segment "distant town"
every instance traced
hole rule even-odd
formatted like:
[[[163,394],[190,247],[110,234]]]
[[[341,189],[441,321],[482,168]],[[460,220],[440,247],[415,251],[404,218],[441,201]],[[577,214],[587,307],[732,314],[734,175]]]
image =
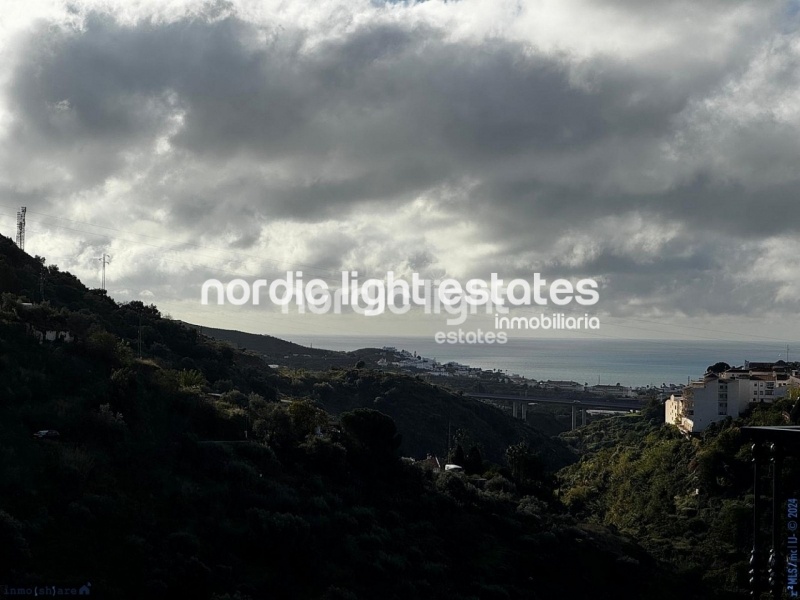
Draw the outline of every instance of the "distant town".
[[[427,379],[472,380],[477,384],[492,383],[525,390],[525,394],[554,394],[613,399],[639,399],[643,401],[654,399],[664,403],[665,423],[674,425],[686,433],[700,433],[713,423],[740,416],[754,404],[771,403],[788,395],[793,388],[800,388],[800,363],[774,362],[747,362],[742,366],[732,366],[722,362],[711,365],[703,377],[685,384],[664,383],[660,386],[628,387],[619,383],[590,385],[568,380],[534,380],[518,374],[494,370],[486,370],[452,361],[445,363],[386,345],[381,350],[388,355],[376,361],[380,368],[392,367],[414,373],[423,374]]]
[[[392,367],[418,374],[422,374],[431,379],[443,378],[485,381],[526,388],[540,392],[556,392],[616,398],[640,398],[645,399],[654,398],[664,400],[681,391],[683,386],[676,384],[663,384],[658,387],[649,386],[631,387],[619,383],[591,385],[567,380],[538,380],[525,377],[519,374],[496,370],[488,370],[463,364],[453,361],[442,363],[434,359],[421,356],[414,352],[385,345],[381,350],[385,355],[376,362],[377,366],[381,368]]]

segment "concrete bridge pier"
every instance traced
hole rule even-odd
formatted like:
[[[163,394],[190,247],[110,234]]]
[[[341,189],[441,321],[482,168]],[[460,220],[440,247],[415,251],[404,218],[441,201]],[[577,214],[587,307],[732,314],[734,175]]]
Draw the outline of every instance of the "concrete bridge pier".
[[[514,418],[518,418],[524,421],[528,420],[527,419],[527,414],[528,402],[521,402],[513,401],[512,406],[512,415]]]
[[[577,418],[576,407],[574,403],[571,407],[571,428],[572,430],[576,429],[577,425]],[[581,423],[584,427],[587,423],[587,411],[584,407],[580,409],[581,419]]]

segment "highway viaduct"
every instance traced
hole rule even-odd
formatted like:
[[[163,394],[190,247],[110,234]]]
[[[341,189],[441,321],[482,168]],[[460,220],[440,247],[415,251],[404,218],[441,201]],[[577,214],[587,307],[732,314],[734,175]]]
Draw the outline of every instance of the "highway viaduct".
[[[581,411],[582,424],[586,424],[586,410],[590,409],[620,411],[640,410],[644,405],[641,401],[630,399],[609,399],[567,396],[562,397],[544,396],[523,396],[517,395],[473,392],[464,394],[464,396],[508,404],[512,406],[512,417],[527,420],[527,409],[530,404],[536,404],[564,406],[570,406],[572,410],[572,429],[576,427],[577,412]]]

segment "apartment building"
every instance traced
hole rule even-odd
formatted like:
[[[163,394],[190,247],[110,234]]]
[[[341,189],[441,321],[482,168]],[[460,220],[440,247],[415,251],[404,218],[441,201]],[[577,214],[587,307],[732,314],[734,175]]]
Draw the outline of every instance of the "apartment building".
[[[665,403],[665,422],[674,425],[687,432],[701,432],[713,422],[723,420],[729,416],[736,418],[754,403],[771,402],[786,395],[790,387],[800,386],[800,373],[785,363],[747,363],[742,367],[731,368],[720,373],[707,373],[702,379],[692,382],[683,389],[681,393],[671,395]]]

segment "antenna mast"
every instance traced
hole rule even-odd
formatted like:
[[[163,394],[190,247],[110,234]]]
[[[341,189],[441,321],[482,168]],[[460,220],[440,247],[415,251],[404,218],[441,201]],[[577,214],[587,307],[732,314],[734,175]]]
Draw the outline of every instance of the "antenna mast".
[[[106,282],[105,267],[109,262],[110,256],[104,253],[102,256],[96,259],[102,262],[102,270],[101,289],[106,292]]]
[[[18,247],[22,250],[24,250],[25,233],[26,213],[26,207],[22,206],[17,213],[17,233],[16,242]]]

